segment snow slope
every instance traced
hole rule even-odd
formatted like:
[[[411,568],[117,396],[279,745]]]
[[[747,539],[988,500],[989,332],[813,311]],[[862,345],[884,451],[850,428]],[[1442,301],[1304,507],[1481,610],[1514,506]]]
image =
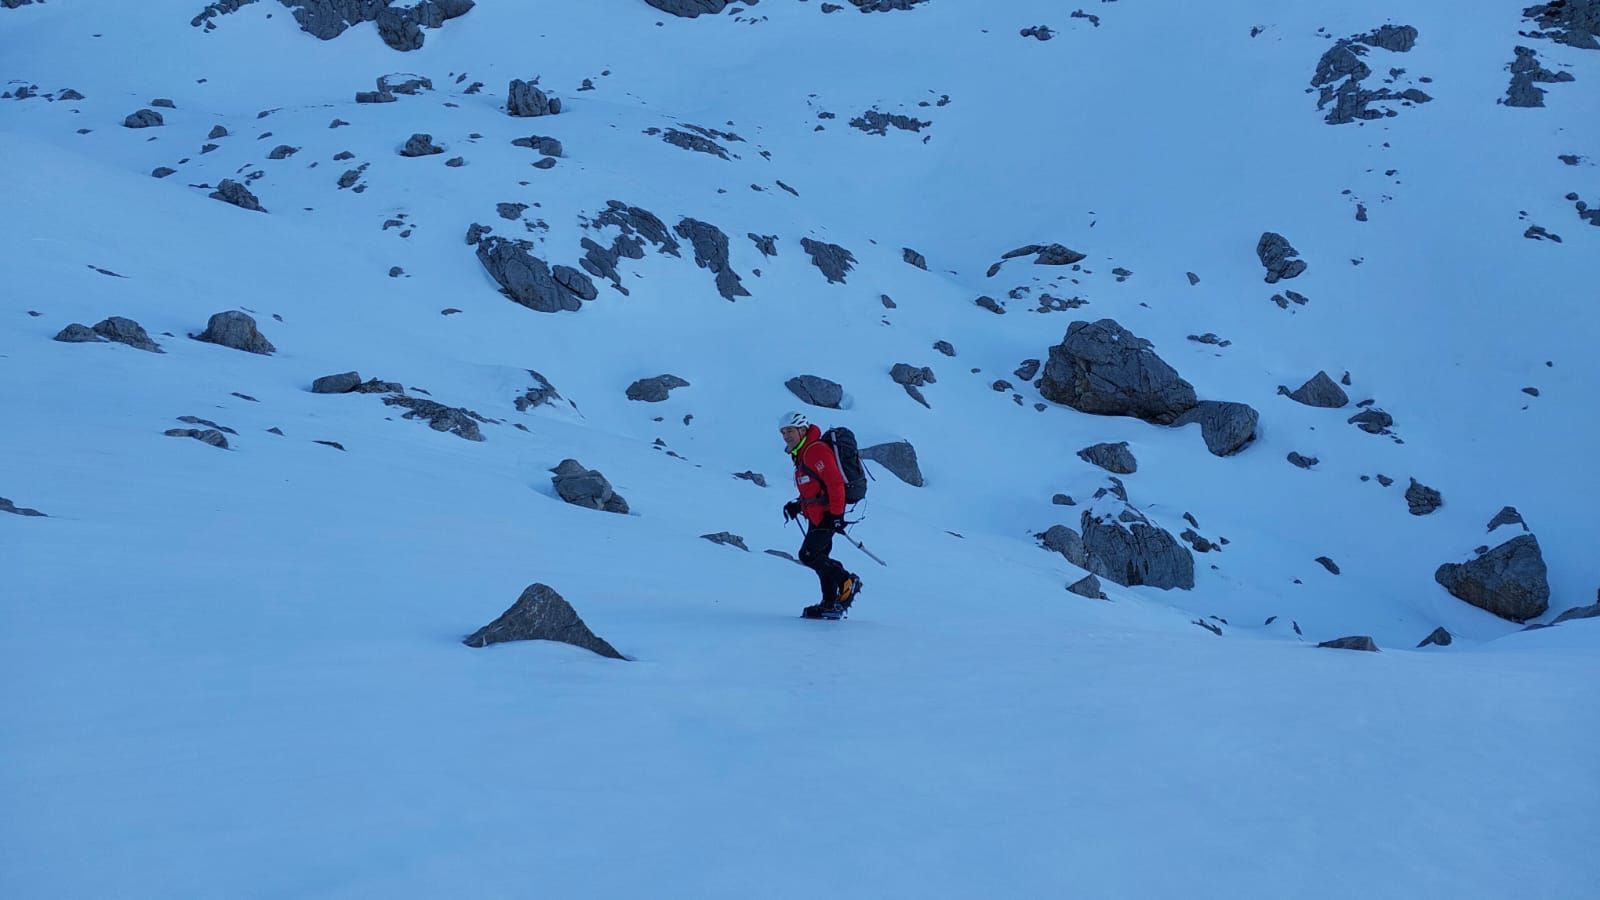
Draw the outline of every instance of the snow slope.
[[[815,3],[768,0],[745,12],[680,21],[635,2],[482,3],[400,55],[363,25],[324,43],[265,1],[193,29],[191,3],[53,3],[0,11],[0,80],[86,98],[0,100],[0,240],[9,286],[0,307],[0,494],[50,517],[0,516],[0,756],[0,892],[8,896],[352,896],[523,895],[1336,896],[1593,897],[1600,879],[1584,859],[1600,813],[1594,620],[1528,632],[1454,599],[1432,581],[1439,563],[1466,560],[1500,506],[1515,504],[1545,549],[1554,614],[1593,601],[1594,438],[1594,232],[1563,195],[1596,195],[1598,53],[1518,36],[1520,6],[1353,2],[1332,10],[1268,3],[1100,4],[1098,27],[1050,2],[932,0],[906,12],[821,14]],[[818,418],[917,447],[927,486],[913,489],[878,467],[858,535],[889,567],[838,547],[868,588],[845,624],[794,621],[813,577],[763,549],[795,550],[800,534],[780,521],[789,469],[773,427],[800,372],[841,381],[848,408]],[[1011,371],[1060,340],[1068,322],[1107,316],[1145,338],[1207,398],[1248,402],[1263,414],[1257,442],[1233,458],[1207,454],[1198,434],[1047,405]],[[750,297],[729,304],[692,260],[648,252],[578,313],[537,314],[502,297],[462,237],[478,221],[568,266],[608,199],[720,226]],[[1223,551],[1197,555],[1194,591],[1104,586],[1109,604],[1062,591],[1084,574],[1033,538],[1108,483],[1076,450],[1126,439],[1140,464],[1124,481],[1134,506],[1176,534],[1189,511]],[[1431,102],[1364,125],[1327,126],[1305,87],[1328,41],[1392,22],[1418,27],[1415,49],[1368,59],[1430,77]],[[469,651],[458,642],[538,580],[558,588],[628,664],[543,642]],[[355,369],[488,416],[479,444],[402,420],[375,395],[311,395],[315,377]],[[1393,414],[1401,444],[1276,395],[1321,368]],[[546,471],[568,456],[606,473],[634,511],[617,517],[560,503]],[[1515,44],[1576,75],[1533,110],[1499,106]],[[250,309],[279,352],[266,358],[189,340],[213,312]],[[51,342],[63,325],[134,317],[166,351]],[[1253,248],[1264,230],[1283,232],[1311,265],[1304,277],[1268,287]],[[1015,260],[984,276],[1005,250],[1055,240],[1090,255],[1076,276]],[[739,133],[728,160],[671,147],[646,131],[689,124]],[[557,117],[505,117],[506,82],[536,76],[567,105]],[[858,262],[843,284],[828,284],[799,246],[802,236],[847,246]],[[375,106],[350,100],[393,71],[430,76],[437,90]],[[923,132],[868,135],[845,124],[870,107],[932,121]],[[233,427],[229,451],[161,435],[188,414]],[[210,185],[252,172],[266,215],[209,200]],[[669,371],[691,382],[660,405],[625,400],[628,383]],[[886,376],[896,361],[936,369],[925,409]],[[1444,493],[1440,511],[1414,518],[1400,495],[1410,475]],[[517,412],[534,368],[572,402]],[[554,135],[566,154],[546,172],[512,138]],[[1087,299],[1082,309],[1040,315],[1015,287]],[[160,129],[120,127],[155,96],[174,100]],[[1369,633],[1384,653],[1332,653],[1310,643]],[[395,153],[412,132],[430,132],[446,153],[412,160]],[[1437,625],[1456,635],[1450,648],[1408,649]],[[723,529],[745,536],[750,554],[698,538]],[[499,202],[527,203],[528,230],[495,214]],[[1267,297],[1288,286],[1312,299],[1282,311]],[[337,188],[339,173],[365,163],[362,193]],[[778,235],[778,256],[764,259],[745,233]],[[1047,43],[1016,34],[1042,21],[1060,31]],[[1283,462],[1291,449],[1323,460],[1309,472]],[[973,305],[980,294],[1007,301],[1003,317]],[[1184,340],[1207,331],[1233,341],[1221,349]],[[927,254],[928,272],[902,262],[902,246]],[[1523,240],[1534,222],[1565,240]]]

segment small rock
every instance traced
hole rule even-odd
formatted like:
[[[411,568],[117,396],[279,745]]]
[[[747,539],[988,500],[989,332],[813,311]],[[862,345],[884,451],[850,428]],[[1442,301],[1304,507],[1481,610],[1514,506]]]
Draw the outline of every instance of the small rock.
[[[735,473],[733,477],[744,480],[750,481],[763,488],[767,487],[767,482],[765,478],[762,474],[747,470],[743,472]]]
[[[1324,371],[1320,371],[1292,393],[1280,384],[1278,392],[1301,404],[1319,408],[1341,408],[1349,403],[1349,397],[1338,384]]]
[[[627,515],[630,509],[624,498],[616,494],[608,480],[598,470],[589,470],[573,459],[567,459],[552,470],[554,474],[552,481],[559,496],[567,503],[592,509]]]
[[[956,353],[955,349],[950,342],[943,340],[938,340],[932,345],[933,349],[948,357],[954,357]]]
[[[1341,649],[1374,652],[1379,652],[1379,648],[1370,636],[1349,636],[1319,643],[1317,647],[1322,648]]]
[[[1066,589],[1070,592],[1092,599],[1105,600],[1109,598],[1101,589],[1100,584],[1096,576],[1092,574],[1088,574],[1073,583],[1068,585]]]
[[[1525,522],[1515,507],[1511,506],[1505,506],[1488,522],[1487,531],[1491,532],[1500,526],[1513,524],[1521,526],[1525,533],[1529,530]]]
[[[101,342],[105,339],[92,329],[80,323],[71,323],[55,335],[53,340],[63,342]]]
[[[1126,441],[1116,443],[1098,443],[1082,449],[1076,454],[1079,458],[1116,474],[1133,474],[1137,469],[1137,462]]]
[[[227,440],[223,433],[216,429],[170,429],[164,432],[165,436],[193,438],[209,445],[222,449],[230,449]]]
[[[1057,493],[1052,496],[1052,504],[1056,505],[1073,506],[1077,504],[1070,495],[1062,493]]]
[[[724,531],[715,533],[702,535],[699,537],[720,545],[731,545],[747,552],[750,552],[741,536],[728,532]]]
[[[152,109],[145,108],[137,111],[127,116],[124,121],[124,127],[133,129],[164,126],[164,118]]]
[[[210,198],[222,201],[246,210],[266,212],[260,203],[258,198],[241,183],[232,179],[223,179],[215,191],[210,194]]]
[[[1312,457],[1306,457],[1292,450],[1287,457],[1288,461],[1292,464],[1303,469],[1309,469],[1319,463],[1319,459]]]
[[[1336,575],[1340,575],[1340,568],[1329,558],[1325,556],[1320,556],[1314,559],[1332,574]]]
[[[0,496],[0,512],[5,512],[26,517],[48,517],[37,509],[16,506],[13,501]]]

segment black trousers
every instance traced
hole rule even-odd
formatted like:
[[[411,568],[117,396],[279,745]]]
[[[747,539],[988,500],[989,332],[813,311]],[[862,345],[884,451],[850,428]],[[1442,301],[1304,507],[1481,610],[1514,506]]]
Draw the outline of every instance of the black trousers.
[[[823,602],[837,600],[841,586],[849,573],[843,565],[830,557],[834,534],[831,515],[824,517],[823,523],[812,527],[808,530],[798,554],[799,561],[817,573],[821,588]]]

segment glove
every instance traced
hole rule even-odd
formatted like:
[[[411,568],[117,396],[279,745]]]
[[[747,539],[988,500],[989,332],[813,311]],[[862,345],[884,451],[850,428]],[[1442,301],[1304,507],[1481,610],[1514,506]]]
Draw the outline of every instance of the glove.
[[[824,520],[824,527],[833,532],[843,534],[846,529],[846,524],[845,519],[841,516],[836,516],[829,513]]]
[[[783,510],[784,518],[786,522],[795,520],[801,514],[802,506],[800,500],[792,500],[784,505]]]

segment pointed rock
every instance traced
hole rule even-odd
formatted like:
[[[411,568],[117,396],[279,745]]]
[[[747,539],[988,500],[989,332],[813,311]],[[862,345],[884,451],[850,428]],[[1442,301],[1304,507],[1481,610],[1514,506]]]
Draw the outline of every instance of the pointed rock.
[[[571,605],[557,592],[545,584],[535,583],[524,590],[515,603],[494,621],[464,639],[463,643],[470,647],[481,648],[496,643],[525,640],[548,640],[570,644],[612,659],[626,659],[607,642],[596,635],[588,628]]]

